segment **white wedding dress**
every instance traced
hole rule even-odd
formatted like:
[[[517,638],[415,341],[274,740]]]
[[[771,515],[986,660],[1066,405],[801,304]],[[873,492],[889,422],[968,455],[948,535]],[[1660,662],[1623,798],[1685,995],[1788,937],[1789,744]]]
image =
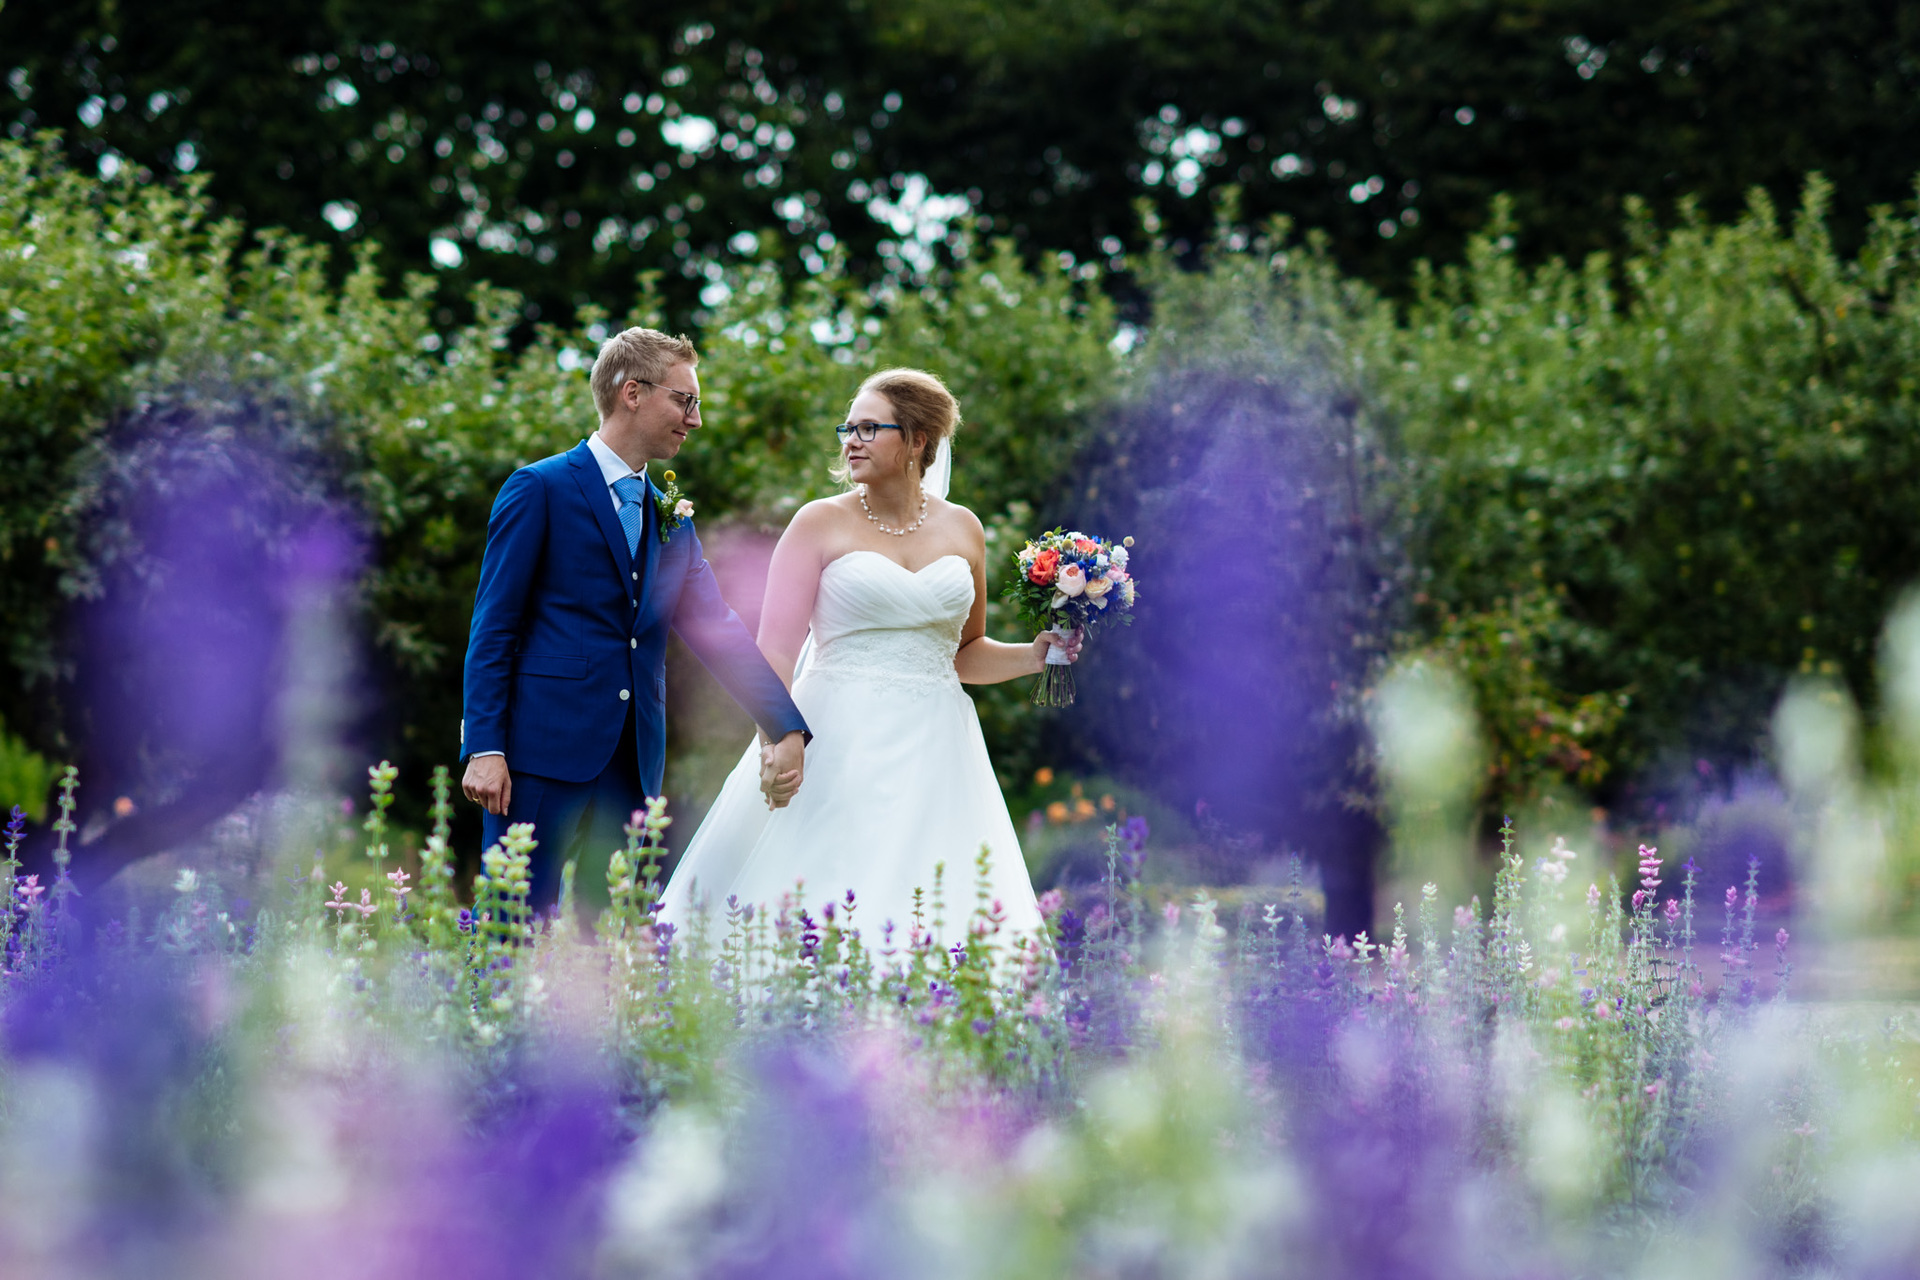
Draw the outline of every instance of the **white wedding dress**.
[[[973,574],[965,558],[951,554],[912,572],[883,554],[861,549],[832,560],[821,573],[807,650],[791,690],[814,735],[806,750],[803,785],[788,807],[769,812],[759,788],[760,750],[752,741],[697,832],[665,890],[662,917],[680,925],[702,909],[721,919],[728,898],[773,911],[802,882],[797,900],[817,919],[829,900],[843,913],[848,889],[856,896],[853,923],[870,945],[879,945],[886,922],[893,922],[895,945],[907,945],[916,887],[924,891],[929,929],[936,864],[943,864],[944,943],[962,939],[975,904],[976,858],[983,843],[991,852],[987,891],[1005,913],[1004,931],[1032,933],[1042,921],[1013,825],[991,766],[973,703],[960,684],[953,664],[962,628],[973,603]]]

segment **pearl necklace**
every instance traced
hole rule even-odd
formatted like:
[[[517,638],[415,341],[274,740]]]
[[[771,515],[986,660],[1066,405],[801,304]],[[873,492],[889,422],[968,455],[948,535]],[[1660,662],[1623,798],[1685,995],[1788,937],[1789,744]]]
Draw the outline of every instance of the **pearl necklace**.
[[[867,519],[875,525],[881,532],[894,536],[904,536],[917,530],[923,524],[928,512],[928,503],[926,493],[922,490],[922,501],[919,516],[913,523],[901,529],[895,529],[885,524],[873,513],[868,505],[866,495],[866,488],[863,484],[857,493]]]

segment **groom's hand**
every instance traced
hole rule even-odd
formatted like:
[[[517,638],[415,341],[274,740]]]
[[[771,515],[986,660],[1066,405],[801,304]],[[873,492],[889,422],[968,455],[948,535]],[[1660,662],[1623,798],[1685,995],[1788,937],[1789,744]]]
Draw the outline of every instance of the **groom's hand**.
[[[499,755],[472,757],[465,772],[462,785],[465,797],[480,804],[491,814],[506,815],[510,803],[511,781],[505,758]]]
[[[801,784],[804,770],[804,735],[797,730],[763,749],[762,788],[770,808],[784,808],[797,792]]]

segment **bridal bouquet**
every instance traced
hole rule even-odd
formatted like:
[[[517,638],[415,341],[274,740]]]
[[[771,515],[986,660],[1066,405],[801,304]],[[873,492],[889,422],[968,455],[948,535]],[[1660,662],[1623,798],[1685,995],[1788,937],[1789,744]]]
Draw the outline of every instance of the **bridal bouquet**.
[[[1018,579],[1002,594],[1013,602],[1021,618],[1032,625],[1061,634],[1115,621],[1130,623],[1136,588],[1128,570],[1131,536],[1116,542],[1058,528],[1027,543],[1017,555]],[[1076,697],[1070,664],[1058,647],[1048,649],[1046,666],[1034,688],[1033,703],[1057,708],[1072,705]]]

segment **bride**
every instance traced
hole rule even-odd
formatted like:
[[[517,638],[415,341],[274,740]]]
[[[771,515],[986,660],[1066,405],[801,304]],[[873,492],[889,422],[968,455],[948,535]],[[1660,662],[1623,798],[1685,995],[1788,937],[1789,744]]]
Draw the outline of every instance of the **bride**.
[[[915,888],[925,890],[929,929],[936,864],[944,864],[946,937],[960,936],[974,904],[975,860],[983,843],[991,851],[988,890],[1014,933],[1034,931],[1042,922],[1012,822],[990,763],[973,704],[959,685],[996,683],[1040,672],[1049,646],[1062,643],[1077,658],[1080,640],[1043,633],[1028,644],[1008,644],[985,637],[985,550],[982,524],[970,510],[945,500],[958,403],[939,378],[924,371],[894,368],[866,378],[838,431],[847,493],[807,504],[792,519],[772,557],[757,642],[813,729],[799,791],[795,774],[763,778],[761,744],[750,743],[665,888],[662,918],[676,922],[734,899],[764,910],[801,885],[800,904],[816,909],[853,891],[861,931],[876,940],[890,921],[903,941],[912,922]]]

